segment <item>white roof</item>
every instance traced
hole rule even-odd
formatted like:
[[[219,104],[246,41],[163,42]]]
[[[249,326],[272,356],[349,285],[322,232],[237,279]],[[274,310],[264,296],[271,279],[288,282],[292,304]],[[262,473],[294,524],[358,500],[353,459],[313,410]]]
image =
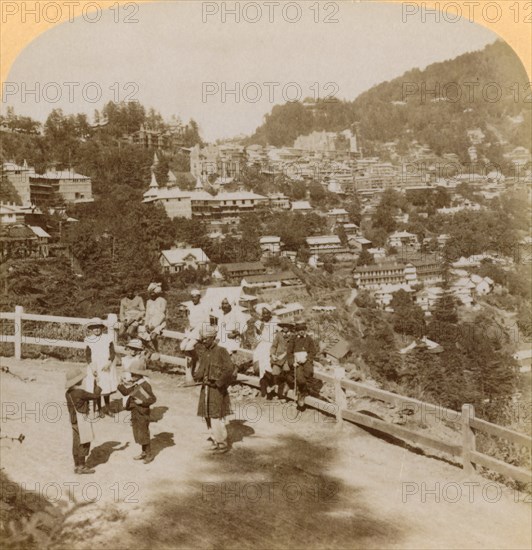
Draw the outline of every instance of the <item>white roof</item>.
[[[371,242],[371,241],[361,236],[349,236],[348,239],[356,241],[362,244],[370,244]]]
[[[299,311],[303,311],[304,309],[303,305],[299,303],[289,303],[284,306],[284,307],[276,309],[274,313],[277,315],[283,315]]]
[[[161,252],[161,253],[167,260],[171,265],[183,263],[188,256],[193,256],[197,261],[202,262],[210,262],[209,258],[201,248],[183,248],[181,249],[175,249],[165,250]]]
[[[50,238],[50,235],[44,230],[41,227],[37,226],[30,226],[31,230],[35,233],[34,234],[41,238]]]
[[[306,241],[309,245],[326,244],[341,244],[340,238],[336,235],[326,235],[322,236],[307,237]]]
[[[219,200],[247,200],[251,199],[258,200],[267,200],[267,197],[252,192],[246,191],[239,191],[235,192],[223,192],[219,193],[212,198]]]
[[[291,203],[291,209],[294,210],[312,210],[312,208],[309,202],[307,201],[295,201]]]
[[[281,241],[281,238],[277,236],[264,236],[260,238],[260,242],[261,244],[270,243],[277,243]]]
[[[341,208],[333,208],[335,209],[331,209],[328,213],[328,215],[347,215],[348,213],[345,209]]]
[[[38,174],[34,177],[45,179],[69,179],[86,180],[90,179],[89,177],[82,175],[70,170],[66,170],[62,171],[48,171],[44,174]]]
[[[416,237],[417,239],[416,235],[406,231],[397,231],[393,233],[392,233],[389,238],[399,238]]]
[[[202,300],[204,302],[214,309],[218,309],[223,299],[227,298],[230,303],[234,305],[237,305],[240,299],[252,299],[253,297],[244,293],[242,287],[238,286],[239,287],[210,287],[206,289],[205,294]]]

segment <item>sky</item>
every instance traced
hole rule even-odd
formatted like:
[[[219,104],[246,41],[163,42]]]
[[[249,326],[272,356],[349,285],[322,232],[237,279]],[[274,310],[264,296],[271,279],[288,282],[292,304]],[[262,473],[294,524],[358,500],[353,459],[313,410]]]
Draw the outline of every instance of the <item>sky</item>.
[[[137,100],[146,107],[153,107],[166,118],[176,115],[186,122],[192,117],[198,122],[203,138],[209,141],[253,132],[273,106],[293,99],[333,95],[338,98],[351,100],[374,85],[394,78],[415,67],[422,69],[432,63],[451,59],[463,53],[481,49],[498,37],[493,32],[465,18],[454,23],[411,15],[405,18],[400,5],[371,2],[321,2],[294,2],[288,8],[282,5],[269,7],[265,2],[164,2],[135,6],[119,11],[104,10],[99,21],[91,22],[82,17],[57,25],[34,40],[17,58],[3,87],[2,111],[13,105],[17,114],[29,116],[43,122],[53,108],[61,108],[65,114],[82,112],[93,118],[94,110],[113,100]],[[240,22],[222,8],[222,4],[229,10],[239,5]]]

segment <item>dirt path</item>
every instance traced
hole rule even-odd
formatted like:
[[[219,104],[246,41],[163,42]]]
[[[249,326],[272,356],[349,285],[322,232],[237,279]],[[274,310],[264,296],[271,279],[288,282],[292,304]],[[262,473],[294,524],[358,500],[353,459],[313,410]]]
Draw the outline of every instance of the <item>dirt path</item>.
[[[27,437],[23,444],[2,440],[2,466],[12,480],[53,499],[88,503],[70,518],[65,548],[158,548],[469,548],[531,548],[531,511],[525,497],[479,476],[467,480],[460,469],[440,460],[422,456],[382,441],[351,425],[339,430],[334,423],[311,410],[297,416],[293,405],[275,405],[253,402],[235,404],[236,414],[228,428],[233,445],[232,452],[217,457],[208,452],[202,421],[195,416],[198,388],[176,389],[176,379],[156,372],[151,378],[158,401],[154,407],[151,428],[156,460],[148,465],[131,460],[138,453],[125,412],[96,424],[97,438],[89,459],[96,468],[95,476],[75,476],[72,470],[71,433],[64,401],[63,375],[67,363],[1,359],[3,365],[24,376],[34,376],[37,380],[25,383],[6,374],[1,378],[2,434]]]

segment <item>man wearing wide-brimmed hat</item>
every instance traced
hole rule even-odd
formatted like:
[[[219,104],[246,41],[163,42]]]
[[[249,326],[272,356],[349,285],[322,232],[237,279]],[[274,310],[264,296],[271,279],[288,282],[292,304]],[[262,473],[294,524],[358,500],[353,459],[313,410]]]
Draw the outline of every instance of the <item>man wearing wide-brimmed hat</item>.
[[[218,454],[228,452],[227,431],[225,425],[225,417],[231,414],[231,406],[228,391],[228,386],[236,380],[236,368],[233,364],[227,350],[216,344],[217,328],[209,325],[204,325],[201,332],[201,340],[205,348],[199,360],[199,364],[194,374],[194,379],[202,383],[197,414],[205,419],[209,433],[209,440],[213,445],[213,451]]]
[[[289,343],[287,353],[287,359],[290,369],[290,373],[287,378],[290,385],[296,383],[298,408],[303,409],[305,404],[305,398],[309,392],[309,383],[312,378],[314,370],[313,364],[316,353],[316,347],[312,338],[308,333],[308,327],[306,322],[302,320],[296,320],[294,328],[295,332],[294,336]]]
[[[68,371],[66,375],[66,399],[72,427],[73,439],[73,444],[72,449],[76,474],[93,474],[95,470],[88,468],[85,462],[90,450],[90,446],[93,436],[92,425],[87,417],[89,413],[89,404],[91,400],[99,399],[100,390],[94,393],[88,392],[81,388],[81,383],[85,378],[86,374],[84,370],[79,368],[75,368]]]

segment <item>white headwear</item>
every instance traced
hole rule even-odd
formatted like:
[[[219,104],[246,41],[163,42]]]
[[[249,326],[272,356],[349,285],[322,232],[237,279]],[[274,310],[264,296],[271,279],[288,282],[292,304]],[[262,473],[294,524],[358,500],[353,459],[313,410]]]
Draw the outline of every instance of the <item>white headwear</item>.
[[[148,287],[148,293],[156,293],[158,294],[162,292],[162,285],[163,284],[159,283],[152,282]]]

